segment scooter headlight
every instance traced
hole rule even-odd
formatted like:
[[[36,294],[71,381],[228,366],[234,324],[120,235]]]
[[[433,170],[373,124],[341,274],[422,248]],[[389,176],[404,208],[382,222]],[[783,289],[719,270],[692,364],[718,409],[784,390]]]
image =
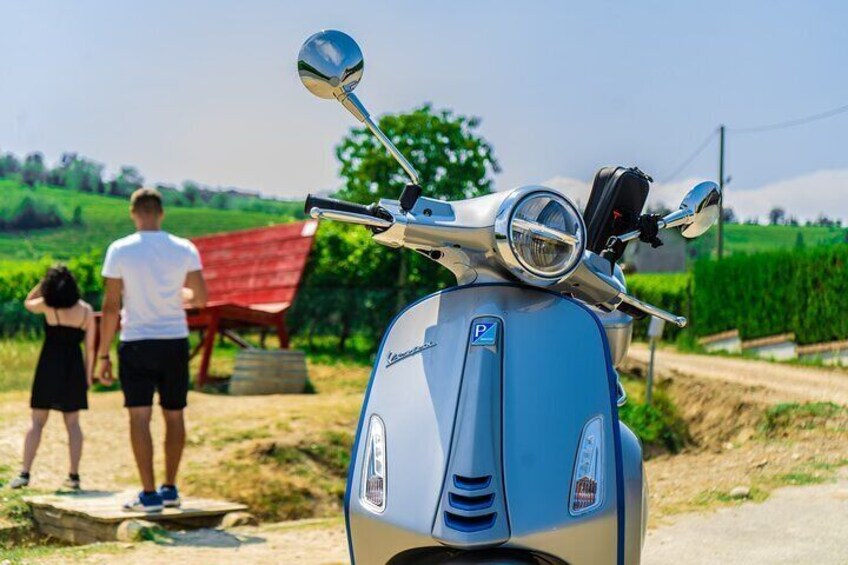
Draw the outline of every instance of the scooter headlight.
[[[386,501],[386,448],[385,425],[379,416],[372,415],[369,422],[361,486],[360,499],[364,506],[378,513],[385,511]]]
[[[495,226],[495,240],[500,257],[509,270],[520,279],[527,283],[542,286],[553,285],[565,278],[577,267],[585,249],[585,226],[581,215],[574,204],[565,197],[546,187],[520,187],[504,200],[498,213]]]

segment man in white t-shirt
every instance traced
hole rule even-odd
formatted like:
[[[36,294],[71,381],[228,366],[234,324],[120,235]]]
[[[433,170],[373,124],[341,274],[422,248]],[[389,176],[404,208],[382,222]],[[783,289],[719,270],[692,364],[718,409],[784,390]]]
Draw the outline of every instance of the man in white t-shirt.
[[[186,405],[189,382],[189,344],[185,306],[204,307],[207,295],[199,254],[191,242],[160,230],[164,214],[161,195],[154,189],[141,188],[131,196],[130,213],[137,229],[135,233],[112,243],[107,250],[102,271],[105,280],[97,374],[100,381],[109,384],[113,377],[110,351],[120,317],[121,333],[118,354],[121,386],[129,413],[131,442],[143,489],[136,498],[124,506],[125,510],[154,512],[181,504],[175,481],[185,441],[184,409]],[[158,392],[165,423],[165,481],[157,491],[153,466],[153,446],[150,428],[154,392]]]

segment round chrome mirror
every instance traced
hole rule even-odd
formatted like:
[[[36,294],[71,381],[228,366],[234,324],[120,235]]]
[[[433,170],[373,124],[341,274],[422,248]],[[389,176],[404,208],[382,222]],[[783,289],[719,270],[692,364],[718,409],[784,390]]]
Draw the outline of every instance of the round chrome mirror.
[[[681,234],[687,238],[695,238],[706,232],[717,220],[720,212],[721,192],[717,183],[710,181],[706,181],[698,184],[685,196],[679,210],[689,212],[687,222],[680,227]]]
[[[361,79],[364,68],[364,61],[361,49],[353,39],[345,33],[334,30],[324,30],[309,37],[303,44],[298,57],[298,71],[301,81],[312,94],[325,99],[337,98],[342,94],[351,92]]]

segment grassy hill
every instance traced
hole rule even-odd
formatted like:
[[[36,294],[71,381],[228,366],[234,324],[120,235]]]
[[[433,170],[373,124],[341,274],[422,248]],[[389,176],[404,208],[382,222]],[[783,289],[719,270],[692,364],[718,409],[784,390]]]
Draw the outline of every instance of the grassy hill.
[[[23,198],[29,197],[43,204],[53,204],[67,221],[63,227],[25,232],[0,232],[0,266],[47,257],[64,260],[92,251],[101,251],[113,240],[131,232],[133,228],[127,212],[128,204],[127,199],[78,192],[43,186],[29,188],[14,180],[0,180],[0,211],[13,209]],[[282,211],[278,214],[237,210],[221,210],[204,207],[183,208],[171,206],[167,210],[164,228],[178,235],[190,237],[211,233],[258,227],[287,222],[303,217],[301,202],[278,203]],[[806,247],[843,242],[848,238],[848,229],[813,226],[771,226],[730,224],[725,226],[725,248],[728,253],[753,252],[795,247],[801,245]],[[714,229],[691,243],[700,255],[714,253],[716,245],[716,230]],[[83,226],[73,226],[70,221],[77,206],[81,207]]]
[[[134,228],[128,215],[128,203],[126,199],[78,192],[43,186],[31,188],[12,180],[0,180],[0,201],[7,209],[26,197],[48,204],[54,204],[69,223],[61,227],[24,232],[0,233],[0,265],[49,257],[64,260],[92,251],[104,250],[111,241],[132,232]],[[220,210],[202,207],[188,208],[168,207],[163,228],[180,236],[190,237],[211,233],[258,227],[287,222],[302,216],[302,204],[294,202],[283,206],[284,212],[280,214],[234,210]],[[82,211],[82,226],[69,225],[74,210],[78,205]]]
[[[726,253],[751,253],[793,248],[798,246],[809,247],[848,242],[848,228],[813,226],[756,225],[728,224],[724,226],[725,249]],[[715,254],[717,233],[717,229],[713,228],[703,236],[694,240],[689,244],[695,247],[698,255]]]

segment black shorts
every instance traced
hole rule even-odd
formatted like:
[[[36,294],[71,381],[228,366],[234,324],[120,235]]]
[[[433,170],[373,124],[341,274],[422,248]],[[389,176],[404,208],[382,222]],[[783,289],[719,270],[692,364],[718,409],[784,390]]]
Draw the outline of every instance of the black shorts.
[[[161,407],[168,410],[182,410],[187,404],[187,395],[189,383],[189,349],[188,338],[180,339],[163,339],[120,342],[118,350],[120,383],[125,399],[125,407],[141,407],[152,406],[154,393],[158,390]]]

